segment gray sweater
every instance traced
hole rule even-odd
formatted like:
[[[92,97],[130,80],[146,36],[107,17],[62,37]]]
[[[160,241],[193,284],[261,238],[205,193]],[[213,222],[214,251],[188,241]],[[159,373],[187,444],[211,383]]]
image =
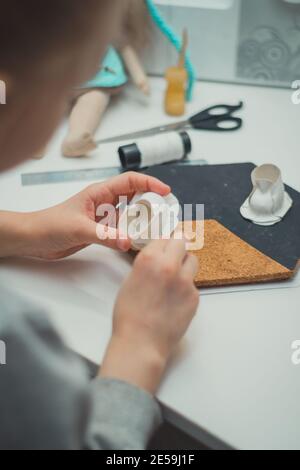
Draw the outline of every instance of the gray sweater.
[[[124,382],[99,378],[90,383],[87,366],[67,349],[45,316],[31,305],[20,299],[13,293],[0,288],[0,338],[3,363],[4,345],[6,350],[6,365],[0,365],[0,449],[67,449],[138,450],[146,448],[148,441],[161,422],[161,415],[159,405],[151,395]]]

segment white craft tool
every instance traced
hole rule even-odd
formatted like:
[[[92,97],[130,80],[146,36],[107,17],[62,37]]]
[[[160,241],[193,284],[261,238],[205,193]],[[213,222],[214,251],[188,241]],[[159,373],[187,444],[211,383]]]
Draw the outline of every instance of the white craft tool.
[[[176,229],[179,223],[180,204],[177,198],[172,193],[165,197],[149,192],[150,193],[137,194],[127,206],[119,208],[121,216],[120,217],[119,228],[122,233],[127,233],[132,242],[132,248],[136,251],[140,251],[145,247],[153,240],[157,240],[163,238],[170,238]]]

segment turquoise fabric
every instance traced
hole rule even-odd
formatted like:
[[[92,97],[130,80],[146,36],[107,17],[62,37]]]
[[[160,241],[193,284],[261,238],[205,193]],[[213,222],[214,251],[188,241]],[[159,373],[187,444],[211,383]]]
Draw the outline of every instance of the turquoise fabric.
[[[110,88],[119,87],[125,85],[128,81],[128,77],[125,71],[123,63],[120,56],[114,48],[110,47],[106,55],[96,76],[90,81],[83,85],[83,88]]]

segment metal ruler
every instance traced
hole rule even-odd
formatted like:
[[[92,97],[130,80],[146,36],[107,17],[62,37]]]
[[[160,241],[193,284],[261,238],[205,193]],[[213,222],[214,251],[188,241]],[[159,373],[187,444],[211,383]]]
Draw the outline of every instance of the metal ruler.
[[[29,186],[64,183],[88,181],[101,181],[124,173],[123,169],[119,167],[102,167],[104,168],[85,169],[61,171],[22,174],[21,176],[22,186]],[[207,165],[207,161],[202,159],[198,160],[183,160],[175,164],[181,166],[192,166]]]

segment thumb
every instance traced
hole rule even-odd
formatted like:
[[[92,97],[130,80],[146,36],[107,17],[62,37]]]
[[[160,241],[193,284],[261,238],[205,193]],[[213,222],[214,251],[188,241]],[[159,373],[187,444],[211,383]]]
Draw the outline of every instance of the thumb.
[[[91,221],[87,224],[86,228],[88,232],[88,236],[91,243],[101,245],[112,249],[126,252],[131,249],[131,242],[127,236],[120,233],[120,231],[114,228],[108,227],[100,223]]]

